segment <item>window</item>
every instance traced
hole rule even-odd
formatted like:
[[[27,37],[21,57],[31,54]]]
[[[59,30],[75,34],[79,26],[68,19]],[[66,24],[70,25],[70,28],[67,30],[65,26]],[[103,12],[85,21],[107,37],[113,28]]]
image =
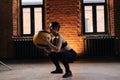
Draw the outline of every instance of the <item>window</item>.
[[[107,33],[106,18],[106,9],[105,0],[83,0],[83,30],[84,34],[98,34]]]
[[[43,21],[44,17],[44,14],[43,16],[44,12],[44,9],[43,0],[21,0],[21,35],[24,36],[32,36],[40,30],[42,30],[44,25],[44,19]]]

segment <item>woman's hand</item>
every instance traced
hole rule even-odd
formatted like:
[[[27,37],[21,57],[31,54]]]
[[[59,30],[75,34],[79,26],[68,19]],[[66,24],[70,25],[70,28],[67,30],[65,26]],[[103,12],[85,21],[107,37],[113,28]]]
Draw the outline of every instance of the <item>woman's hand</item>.
[[[45,44],[47,44],[50,48],[52,51],[56,52],[60,52],[62,43],[62,39],[58,37],[58,38],[55,39],[55,43],[56,42],[54,46],[51,42],[50,42],[48,38],[44,37],[41,38],[44,40]]]
[[[44,49],[45,55],[49,56],[47,55],[50,53],[45,47]]]

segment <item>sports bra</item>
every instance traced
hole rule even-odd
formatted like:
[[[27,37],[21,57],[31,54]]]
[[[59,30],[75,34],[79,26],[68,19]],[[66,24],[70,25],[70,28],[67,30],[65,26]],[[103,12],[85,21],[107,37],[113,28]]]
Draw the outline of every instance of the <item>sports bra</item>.
[[[61,48],[62,48],[66,47],[68,43],[66,41],[63,43],[62,44]]]

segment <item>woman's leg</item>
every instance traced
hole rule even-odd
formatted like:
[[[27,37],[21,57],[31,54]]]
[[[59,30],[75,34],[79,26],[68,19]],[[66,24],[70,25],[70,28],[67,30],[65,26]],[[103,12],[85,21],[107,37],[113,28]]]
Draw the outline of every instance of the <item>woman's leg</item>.
[[[64,73],[63,78],[71,77],[72,75],[72,73],[70,69],[69,63],[66,56],[67,56],[66,53],[61,53],[61,57],[60,55],[61,58],[60,59],[63,64],[65,68],[65,75]]]
[[[60,62],[64,63],[63,64],[65,68],[65,75],[64,73],[63,78],[71,77],[72,75],[72,73],[70,69],[69,63],[64,60]]]
[[[51,62],[52,61],[56,68],[56,70],[51,72],[52,73],[63,73],[63,72],[59,64],[58,59],[57,57],[59,57],[55,54],[57,53],[50,53],[49,56],[51,58]]]

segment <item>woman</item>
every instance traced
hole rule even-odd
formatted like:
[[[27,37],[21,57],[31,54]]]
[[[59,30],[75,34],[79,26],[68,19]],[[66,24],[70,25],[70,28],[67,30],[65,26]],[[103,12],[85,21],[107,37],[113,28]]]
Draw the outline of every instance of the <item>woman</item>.
[[[54,73],[58,74],[56,73],[60,74],[58,73],[63,73],[63,71],[60,66],[58,61],[61,61],[63,64],[65,68],[65,75],[64,73],[63,78],[71,77],[72,75],[72,73],[69,66],[69,63],[72,62],[77,59],[77,55],[75,51],[71,48],[61,34],[59,33],[60,25],[58,22],[51,22],[50,25],[50,32],[54,37],[54,39],[51,43],[48,39],[44,38],[43,38],[48,45],[50,49],[43,49],[48,53],[48,57],[49,56],[56,67],[56,70],[55,70],[50,73],[56,74]]]

